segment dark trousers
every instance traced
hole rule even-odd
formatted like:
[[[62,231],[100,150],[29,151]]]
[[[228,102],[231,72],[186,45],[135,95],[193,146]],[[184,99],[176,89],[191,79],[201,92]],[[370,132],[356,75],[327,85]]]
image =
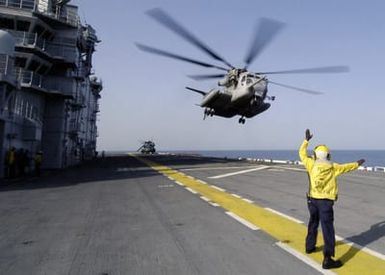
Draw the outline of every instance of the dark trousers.
[[[334,220],[333,206],[334,202],[333,200],[323,199],[318,199],[308,198],[307,202],[310,215],[308,226],[308,233],[306,239],[306,250],[310,250],[314,248],[316,244],[319,223],[321,220],[321,224],[324,242],[324,248],[323,253],[325,257],[334,257],[335,251],[335,233],[333,224]]]

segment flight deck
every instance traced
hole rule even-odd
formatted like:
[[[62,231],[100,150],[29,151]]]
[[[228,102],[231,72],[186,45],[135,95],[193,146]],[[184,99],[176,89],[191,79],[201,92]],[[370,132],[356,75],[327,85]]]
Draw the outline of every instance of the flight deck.
[[[270,164],[236,160],[185,155],[124,155],[97,159],[79,167],[53,172],[46,172],[42,177],[2,183],[0,189],[0,266],[1,274],[331,274],[385,274],[385,201],[383,197],[385,189],[385,173],[360,171],[344,175],[339,178],[339,198],[334,207],[337,240],[336,257],[345,263],[340,269],[323,270],[321,266],[323,242],[321,232],[315,253],[306,254],[304,248],[308,212],[306,204],[307,176],[304,169],[298,165]]]

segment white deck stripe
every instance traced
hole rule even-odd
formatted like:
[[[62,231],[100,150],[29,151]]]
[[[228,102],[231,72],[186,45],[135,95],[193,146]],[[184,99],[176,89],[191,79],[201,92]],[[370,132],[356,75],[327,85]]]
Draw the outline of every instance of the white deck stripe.
[[[194,171],[203,170],[201,171],[208,170],[226,170],[231,169],[248,168],[252,168],[250,167],[256,168],[260,166],[258,166],[252,165],[254,166],[236,166],[218,167],[207,167],[193,168],[179,169],[182,171]]]
[[[298,171],[302,172],[306,172],[307,171],[303,168],[288,167],[282,166],[275,166],[275,168],[280,168],[286,170]]]
[[[231,195],[237,198],[241,199],[242,197],[236,194],[232,193]]]
[[[197,181],[203,184],[207,184],[207,183],[203,181],[198,179]]]
[[[269,168],[269,166],[261,166],[259,167],[240,171],[229,173],[224,174],[210,177],[208,178],[215,179],[222,178],[231,176],[241,174],[247,173],[255,171],[263,170]]]
[[[385,260],[385,255],[379,252],[373,250],[369,248],[361,246],[361,245],[355,243],[341,237],[337,235],[335,237],[337,241],[341,241],[358,249],[364,251],[369,254],[373,256],[377,257],[383,260]]]
[[[322,269],[321,265],[309,258],[287,245],[281,242],[277,242],[276,245],[294,256],[323,274],[337,274],[333,272],[330,272],[332,271]]]
[[[252,230],[259,230],[259,228],[242,218],[231,212],[227,211],[226,214],[230,216],[239,222]]]
[[[131,171],[131,168],[117,168],[117,172],[124,172]]]
[[[293,221],[300,224],[303,224],[303,222],[295,218],[280,212],[273,209],[269,208],[266,207],[265,209],[270,211],[281,216]]]
[[[215,189],[219,190],[220,191],[225,192],[226,190],[217,186],[213,185],[209,185]]]
[[[175,183],[181,186],[185,186],[180,182],[175,180]]]
[[[243,198],[241,199],[249,203],[255,203],[253,201],[245,198]]]
[[[218,207],[220,205],[214,202],[208,202],[209,204],[215,207]]]
[[[186,189],[192,193],[195,194],[197,194],[197,192],[188,187],[185,187],[185,189]]]
[[[207,202],[211,201],[207,198],[203,196],[200,196],[201,199]]]

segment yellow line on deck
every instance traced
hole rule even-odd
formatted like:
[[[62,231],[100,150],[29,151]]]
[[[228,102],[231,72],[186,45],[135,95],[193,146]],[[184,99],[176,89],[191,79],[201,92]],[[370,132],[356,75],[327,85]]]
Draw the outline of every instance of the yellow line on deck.
[[[162,174],[197,192],[200,196],[204,196],[212,202],[217,204],[224,209],[231,212],[257,227],[277,240],[281,242],[321,264],[323,258],[322,249],[317,249],[317,252],[307,255],[304,250],[305,245],[304,240],[307,233],[306,225],[295,222],[273,212],[267,210],[255,204],[236,197],[224,191],[218,190],[207,184],[204,184],[198,180],[165,166],[137,156],[133,156]],[[332,270],[339,274],[385,274],[385,261],[349,244],[342,241],[336,241],[336,258],[341,260],[345,263],[341,268]],[[323,246],[322,234],[318,234],[317,247]]]

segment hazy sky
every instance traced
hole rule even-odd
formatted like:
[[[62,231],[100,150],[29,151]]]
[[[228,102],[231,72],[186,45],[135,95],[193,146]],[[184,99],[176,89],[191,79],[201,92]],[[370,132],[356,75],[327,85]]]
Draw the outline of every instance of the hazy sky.
[[[97,76],[102,78],[104,86],[100,103],[98,150],[131,150],[139,148],[141,140],[154,139],[158,150],[229,149],[296,149],[303,138],[305,129],[310,128],[314,133],[314,143],[324,143],[333,149],[385,149],[385,83],[385,19],[383,15],[385,2],[381,0],[364,1],[344,0],[265,0],[241,0],[237,1],[221,0],[115,0],[107,1],[85,0],[73,0],[71,3],[79,6],[79,13],[83,21],[93,26],[102,42],[98,44],[94,59],[94,68]],[[322,91],[323,95],[314,96],[271,85],[268,93],[277,97],[270,108],[264,113],[246,121],[244,125],[238,124],[238,118],[210,117],[203,121],[203,109],[195,105],[201,101],[201,95],[183,89],[187,86],[205,90],[216,87],[216,81],[194,81],[185,75],[192,74],[217,73],[216,69],[209,69],[140,51],[133,43],[138,42],[210,63],[220,64],[145,14],[148,9],[159,7],[166,11],[209,46],[236,66],[244,66],[243,60],[251,41],[254,28],[259,17],[267,17],[286,23],[285,28],[251,65],[250,71],[267,71],[338,65],[350,66],[350,73],[336,74],[269,75],[269,79],[290,85]]]

